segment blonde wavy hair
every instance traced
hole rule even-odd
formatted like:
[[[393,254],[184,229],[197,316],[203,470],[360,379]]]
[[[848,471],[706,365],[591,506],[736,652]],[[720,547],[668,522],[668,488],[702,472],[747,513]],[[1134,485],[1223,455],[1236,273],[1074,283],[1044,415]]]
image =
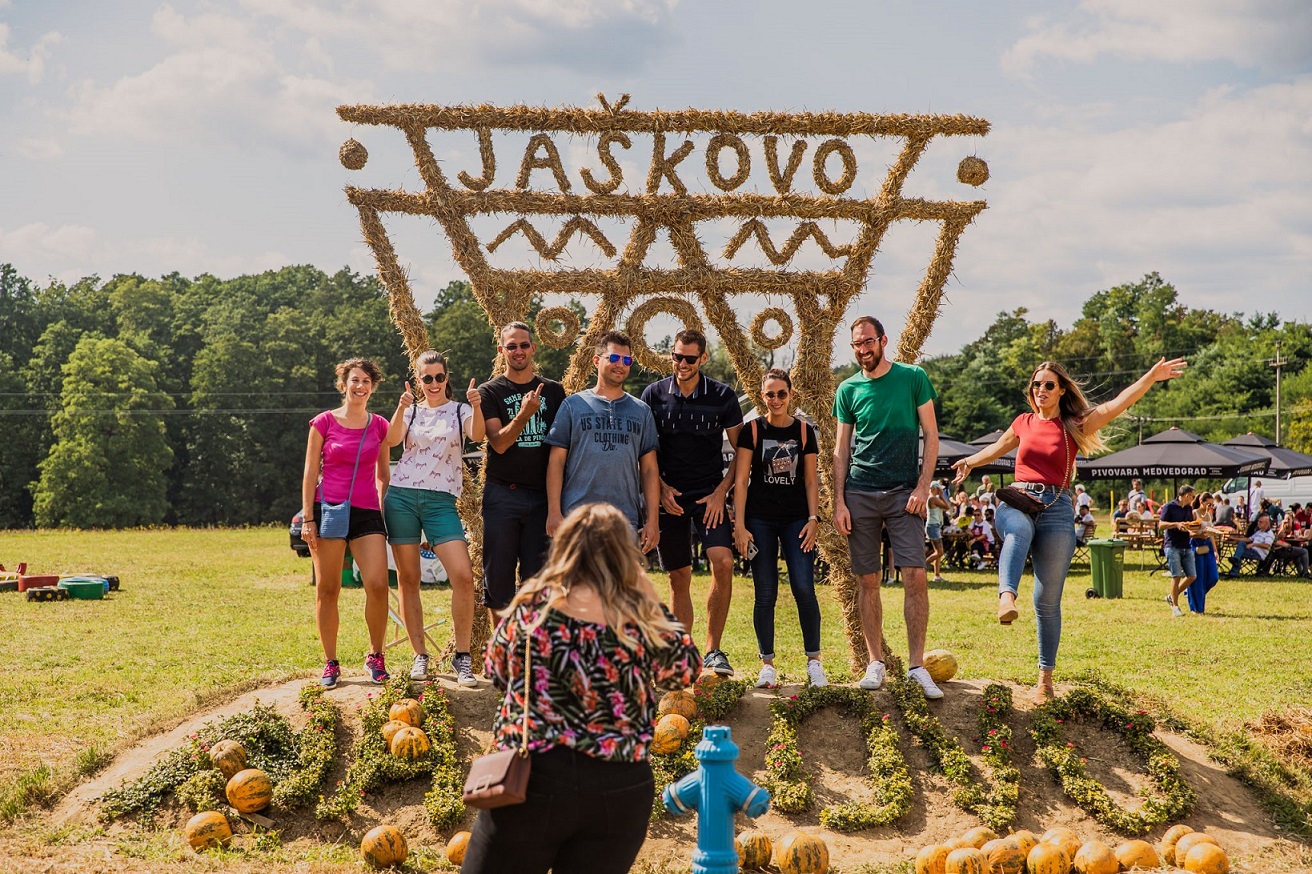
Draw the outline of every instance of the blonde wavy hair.
[[[1106,451],[1107,447],[1099,430],[1087,435],[1083,430],[1083,424],[1087,416],[1094,408],[1083,393],[1081,385],[1072,377],[1060,363],[1052,361],[1044,361],[1035,368],[1025,386],[1027,402],[1036,415],[1040,412],[1034,400],[1032,384],[1039,373],[1046,370],[1054,374],[1064,392],[1059,402],[1060,416],[1064,430],[1071,435],[1079,450],[1087,457]]]
[[[549,605],[564,599],[574,585],[590,586],[600,594],[606,623],[630,650],[642,643],[660,650],[671,644],[667,636],[682,632],[682,626],[667,618],[659,602],[650,596],[642,581],[645,574],[645,561],[638,549],[633,529],[625,515],[611,504],[590,503],[579,506],[568,515],[553,538],[549,557],[541,571],[523,585],[508,609],[536,600],[541,592],[549,596]],[[630,634],[630,626],[636,627],[642,638],[641,642]]]

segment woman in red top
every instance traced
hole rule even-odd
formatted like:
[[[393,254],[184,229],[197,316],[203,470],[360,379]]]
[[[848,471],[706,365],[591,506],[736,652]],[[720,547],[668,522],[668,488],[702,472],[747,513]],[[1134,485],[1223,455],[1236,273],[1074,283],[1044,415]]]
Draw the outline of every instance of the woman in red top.
[[[1044,506],[1035,516],[1005,504],[998,507],[997,528],[1004,541],[999,559],[999,621],[1007,626],[1017,617],[1016,596],[1028,555],[1032,560],[1035,580],[1033,600],[1036,614],[1039,655],[1039,681],[1035,701],[1049,700],[1054,694],[1052,676],[1060,638],[1062,590],[1076,544],[1072,501],[1068,490],[1073,478],[1077,450],[1089,455],[1106,449],[1099,430],[1126,411],[1156,383],[1182,375],[1185,365],[1184,359],[1162,360],[1110,401],[1093,407],[1061,364],[1048,361],[1037,366],[1027,386],[1027,400],[1032,412],[1019,415],[995,443],[956,463],[956,482],[965,481],[971,469],[988,463],[1016,448],[1015,483]]]

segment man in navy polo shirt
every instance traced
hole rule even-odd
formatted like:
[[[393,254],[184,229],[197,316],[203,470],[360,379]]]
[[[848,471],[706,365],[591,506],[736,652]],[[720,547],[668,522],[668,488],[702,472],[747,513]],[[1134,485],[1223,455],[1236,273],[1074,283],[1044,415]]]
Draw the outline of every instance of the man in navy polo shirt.
[[[732,676],[733,668],[719,645],[731,604],[733,567],[732,526],[725,503],[733,482],[732,465],[726,474],[722,444],[726,430],[732,447],[744,422],[737,398],[731,387],[699,373],[706,359],[707,338],[700,331],[689,329],[676,334],[672,354],[675,375],[648,385],[640,398],[652,409],[659,437],[658,459],[661,477],[660,558],[671,580],[672,610],[685,629],[691,630],[695,613],[690,592],[692,572],[692,533],[694,526],[711,565],[712,583],[707,602],[707,642],[703,666],[722,676]]]

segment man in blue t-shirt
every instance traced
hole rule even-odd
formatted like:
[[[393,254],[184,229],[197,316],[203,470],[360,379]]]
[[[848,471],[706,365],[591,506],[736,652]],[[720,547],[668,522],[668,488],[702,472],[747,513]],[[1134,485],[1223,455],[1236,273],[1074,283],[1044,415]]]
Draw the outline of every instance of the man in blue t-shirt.
[[[833,462],[834,523],[838,531],[847,536],[852,570],[857,579],[862,630],[870,660],[859,687],[878,690],[885,678],[882,632],[881,573],[881,531],[887,528],[895,562],[901,572],[904,590],[904,613],[909,645],[909,677],[919,684],[928,698],[944,697],[922,664],[929,609],[924,547],[924,527],[931,480],[938,451],[938,435],[933,400],[937,396],[925,372],[919,367],[892,362],[884,356],[887,337],[879,320],[864,315],[851,324],[851,342],[860,370],[837,387],[833,411],[838,423]],[[923,431],[923,462],[918,456],[918,445]]]
[[[1162,506],[1158,528],[1163,531],[1165,555],[1172,580],[1170,591],[1165,600],[1171,605],[1173,618],[1185,615],[1178,604],[1178,596],[1196,579],[1196,562],[1194,550],[1190,542],[1191,529],[1198,527],[1194,524],[1195,515],[1192,507],[1195,497],[1195,488],[1186,484],[1180,487],[1175,498]]]
[[[658,440],[651,408],[622,390],[633,361],[629,336],[619,331],[610,331],[600,337],[593,354],[598,376],[596,386],[565,398],[545,438],[551,447],[546,478],[548,507],[547,534],[553,536],[569,512],[579,505],[594,502],[608,503],[620,509],[639,532],[639,546],[645,554],[659,544],[658,510],[660,499],[660,480],[656,453]]]
[[[707,339],[699,330],[688,329],[677,333],[671,353],[675,374],[646,386],[641,399],[652,409],[659,437],[658,459],[661,477],[660,559],[670,578],[672,611],[687,630],[691,630],[695,612],[690,593],[693,554],[692,537],[694,528],[711,566],[712,580],[707,602],[707,642],[703,666],[722,676],[732,676],[733,668],[719,645],[731,603],[733,568],[732,524],[726,511],[726,499],[733,484],[733,468],[726,469],[723,450],[725,434],[734,447],[744,419],[736,395],[730,387],[699,372],[707,357]]]

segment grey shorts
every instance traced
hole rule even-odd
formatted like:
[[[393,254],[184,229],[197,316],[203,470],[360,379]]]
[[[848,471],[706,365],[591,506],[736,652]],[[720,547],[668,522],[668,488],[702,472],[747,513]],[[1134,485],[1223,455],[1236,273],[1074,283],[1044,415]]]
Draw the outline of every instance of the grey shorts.
[[[1167,546],[1165,551],[1169,572],[1172,577],[1196,577],[1196,563],[1195,554],[1192,547],[1181,549]]]
[[[912,489],[904,488],[873,492],[856,491],[849,488],[845,492],[845,500],[851,518],[852,532],[848,538],[849,554],[853,573],[859,576],[881,572],[882,530],[887,529],[893,553],[893,562],[896,567],[924,567],[925,517],[906,512],[906,503]]]

